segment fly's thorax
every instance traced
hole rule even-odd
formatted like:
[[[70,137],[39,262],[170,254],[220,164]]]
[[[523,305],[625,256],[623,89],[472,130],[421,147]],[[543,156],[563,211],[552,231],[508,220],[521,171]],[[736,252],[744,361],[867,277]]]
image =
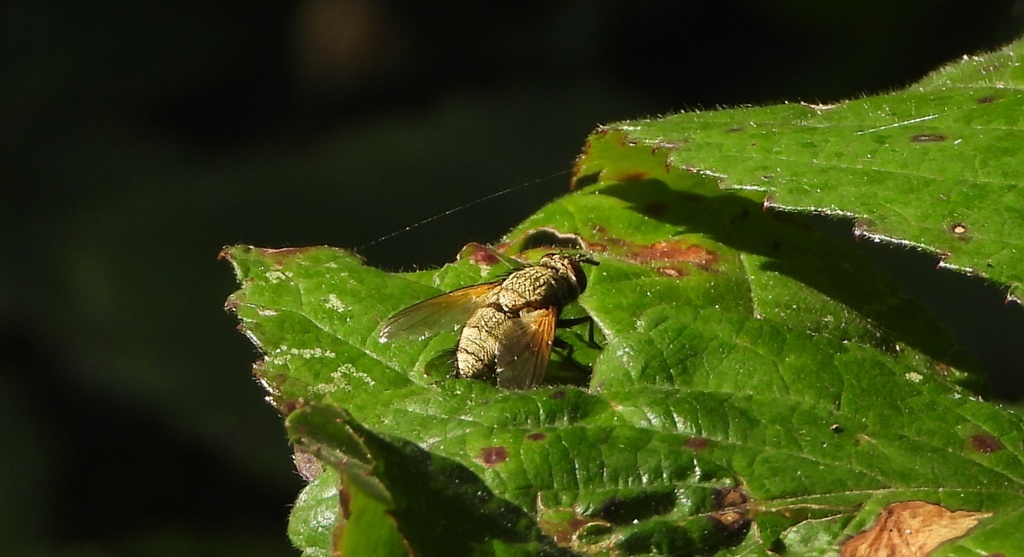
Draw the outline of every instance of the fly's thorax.
[[[538,264],[517,271],[509,275],[498,291],[497,304],[507,312],[516,313],[525,308],[561,307],[575,300],[584,291],[577,276],[582,276],[582,270],[578,275],[574,269],[575,262],[561,256],[547,255]]]
[[[488,379],[493,376],[496,370],[497,353],[502,344],[512,331],[513,326],[512,317],[494,305],[488,305],[479,308],[472,313],[461,332],[455,355],[457,376],[479,379]]]

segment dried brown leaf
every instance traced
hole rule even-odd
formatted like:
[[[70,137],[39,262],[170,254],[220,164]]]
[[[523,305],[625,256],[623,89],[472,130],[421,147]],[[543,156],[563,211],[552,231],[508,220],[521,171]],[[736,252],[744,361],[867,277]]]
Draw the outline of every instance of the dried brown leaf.
[[[845,542],[841,548],[841,557],[918,557],[924,555],[944,542],[962,536],[982,519],[988,517],[991,513],[960,511],[952,512],[941,506],[921,501],[907,501],[888,505],[880,514],[871,528],[860,533]]]

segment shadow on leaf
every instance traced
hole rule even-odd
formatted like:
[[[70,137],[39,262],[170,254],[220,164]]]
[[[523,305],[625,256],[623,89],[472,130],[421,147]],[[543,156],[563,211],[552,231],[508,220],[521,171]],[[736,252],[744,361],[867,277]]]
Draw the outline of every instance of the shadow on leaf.
[[[344,411],[329,407],[300,405],[287,417],[287,426],[294,444],[351,476],[362,474],[358,488],[373,493],[373,487],[366,488],[367,484],[380,486],[384,490],[375,497],[388,505],[388,510],[411,553],[422,556],[447,556],[504,554],[513,547],[533,555],[570,556],[569,552],[554,545],[553,541],[539,530],[535,520],[519,507],[495,495],[474,472],[454,460],[431,453],[408,441],[379,435],[362,426]]]
[[[680,233],[699,233],[741,252],[762,257],[761,270],[786,276],[811,288],[866,318],[878,327],[871,343],[880,350],[895,352],[900,342],[933,359],[939,371],[950,365],[968,374],[960,385],[978,394],[987,395],[988,388],[979,366],[965,351],[955,347],[951,336],[922,306],[900,295],[894,282],[880,272],[863,256],[847,244],[815,230],[800,216],[762,210],[761,204],[743,196],[729,193],[707,196],[675,190],[662,180],[648,179],[608,185],[601,189],[601,194],[613,196],[630,204],[630,209],[651,218],[680,228]]]

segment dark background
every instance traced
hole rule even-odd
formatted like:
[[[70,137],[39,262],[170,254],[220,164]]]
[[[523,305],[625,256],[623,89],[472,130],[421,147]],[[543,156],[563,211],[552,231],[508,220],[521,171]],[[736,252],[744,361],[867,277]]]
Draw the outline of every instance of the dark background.
[[[487,194],[568,170],[590,131],[600,123],[688,109],[790,101],[826,102],[901,88],[946,61],[999,46],[1024,31],[1024,1],[704,2],[522,1],[506,7],[487,3],[350,0],[153,2],[8,0],[0,8],[0,224],[5,254],[0,281],[0,546],[9,555],[295,555],[285,536],[287,511],[302,483],[293,470],[281,423],[248,372],[257,354],[221,307],[235,285],[229,266],[215,257],[224,244],[357,246]],[[934,257],[869,244],[859,246],[900,275],[909,292],[931,304],[993,375],[999,397],[1010,402],[1024,397],[1024,356],[1014,343],[1024,335],[1024,311],[981,282],[936,269]],[[569,176],[561,174],[362,249],[370,263],[395,269],[441,264],[468,241],[493,241],[537,207],[566,190]]]

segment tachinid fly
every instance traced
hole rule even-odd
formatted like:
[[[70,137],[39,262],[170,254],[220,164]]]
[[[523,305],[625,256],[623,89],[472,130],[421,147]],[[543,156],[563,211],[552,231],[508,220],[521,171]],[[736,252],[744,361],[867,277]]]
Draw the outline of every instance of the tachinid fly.
[[[402,336],[425,336],[455,325],[463,325],[455,351],[455,376],[496,381],[498,386],[511,389],[526,389],[541,384],[549,361],[561,309],[578,298],[586,288],[588,282],[580,263],[598,264],[589,257],[549,252],[536,263],[513,272],[502,280],[462,288],[424,300],[400,311],[387,320],[378,336],[381,343]]]

